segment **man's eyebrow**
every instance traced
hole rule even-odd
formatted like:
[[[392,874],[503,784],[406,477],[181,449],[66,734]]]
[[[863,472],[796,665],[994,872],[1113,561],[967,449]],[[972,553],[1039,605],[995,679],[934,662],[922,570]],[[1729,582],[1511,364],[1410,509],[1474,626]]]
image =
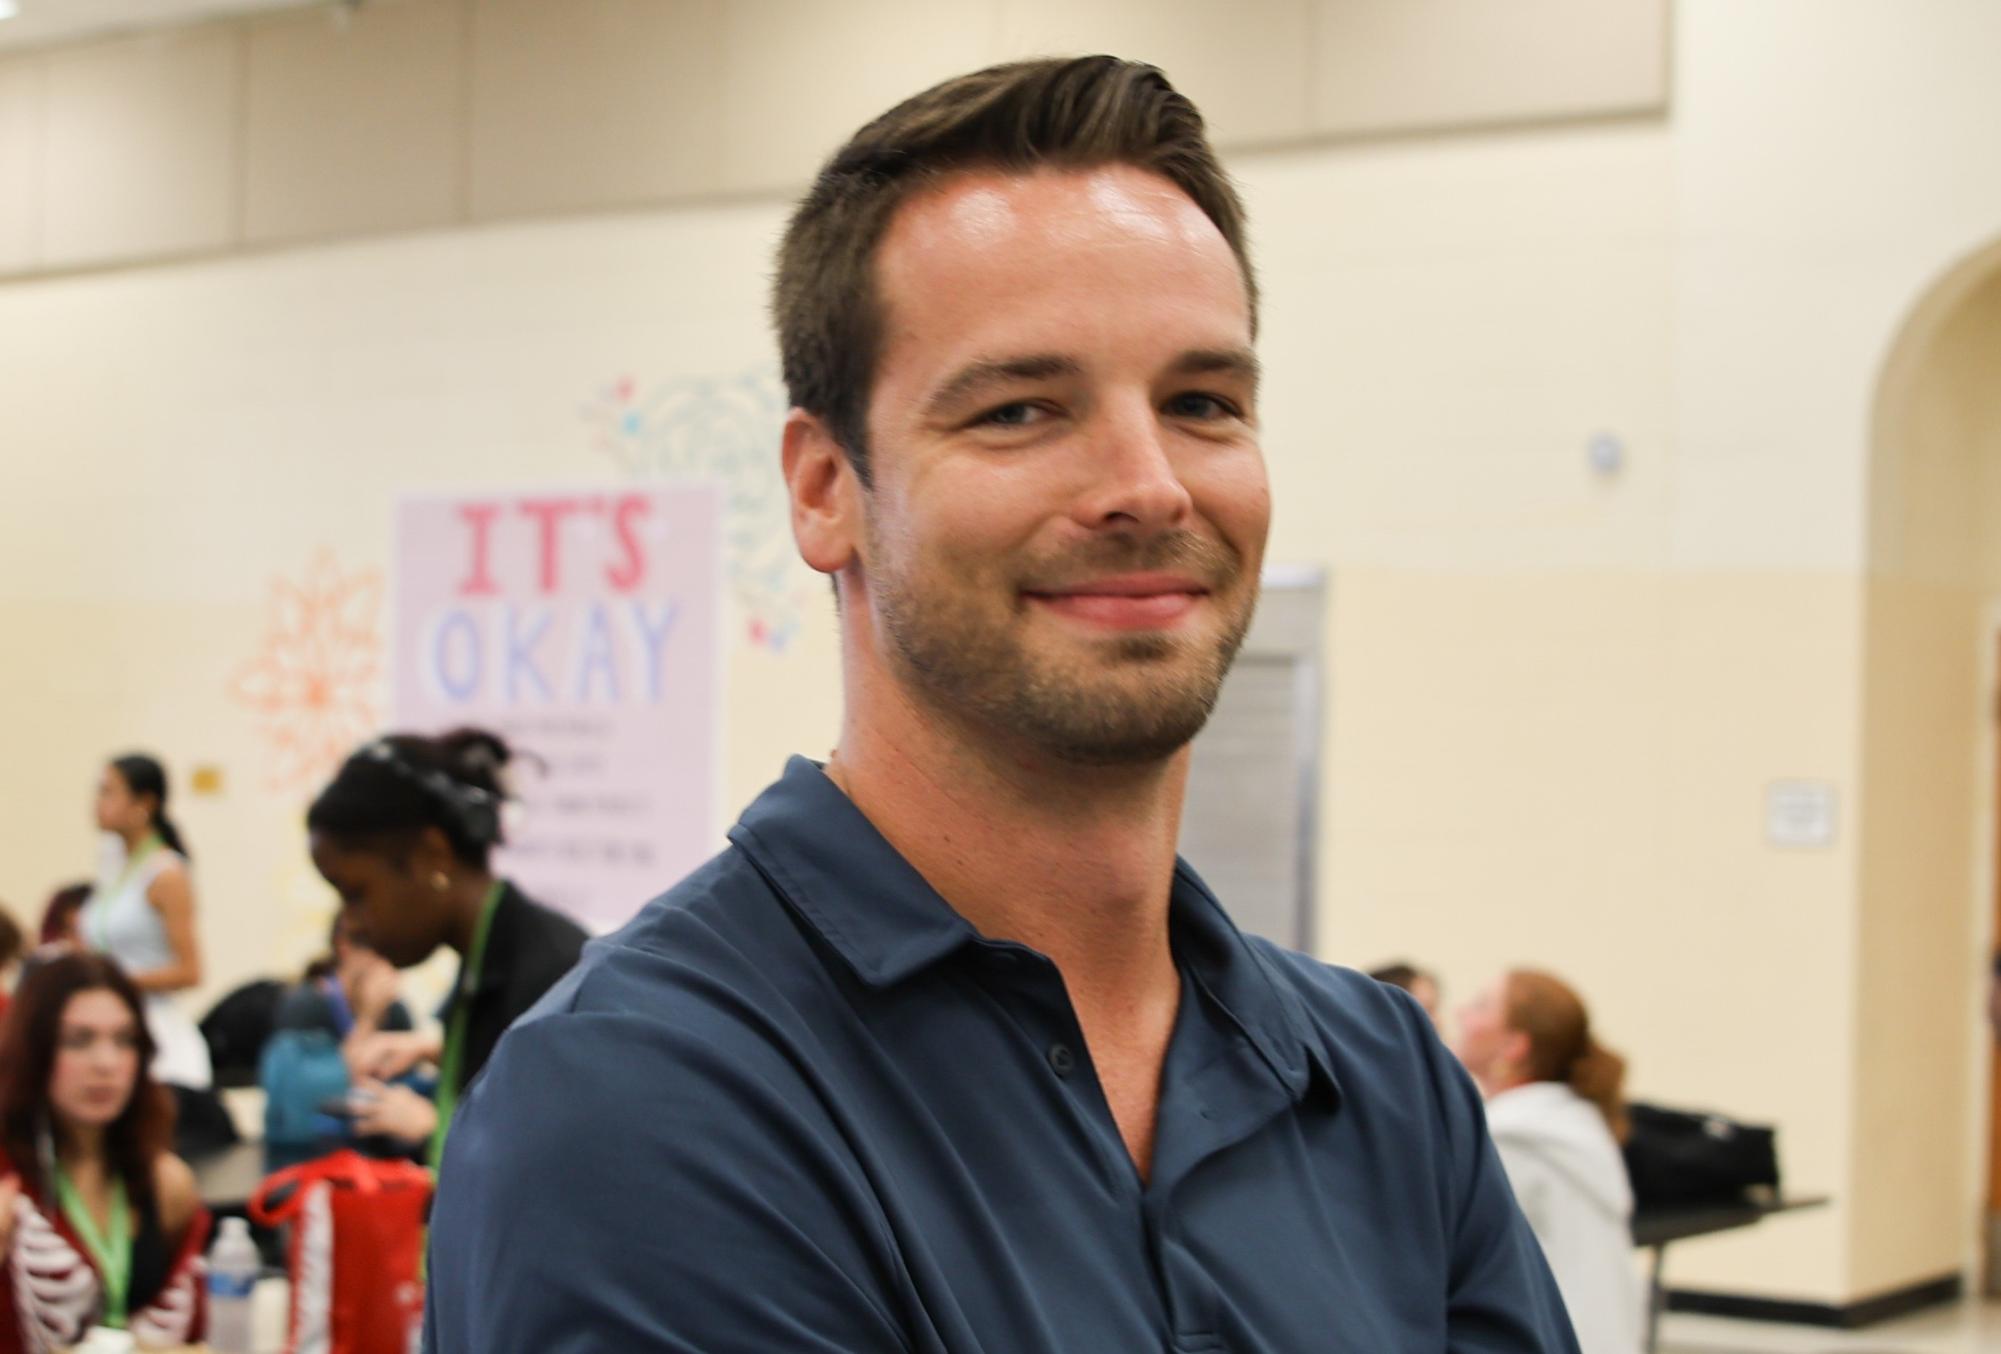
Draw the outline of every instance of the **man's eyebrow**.
[[[1245,380],[1255,388],[1261,378],[1261,365],[1254,351],[1247,347],[1231,347],[1216,349],[1196,349],[1184,353],[1169,367],[1169,374],[1179,376],[1216,374],[1234,376]]]
[[[1057,354],[1034,354],[1002,359],[985,359],[974,362],[961,369],[944,382],[926,402],[926,414],[935,417],[961,404],[985,388],[1021,381],[1036,381],[1078,375],[1083,369],[1076,359]]]

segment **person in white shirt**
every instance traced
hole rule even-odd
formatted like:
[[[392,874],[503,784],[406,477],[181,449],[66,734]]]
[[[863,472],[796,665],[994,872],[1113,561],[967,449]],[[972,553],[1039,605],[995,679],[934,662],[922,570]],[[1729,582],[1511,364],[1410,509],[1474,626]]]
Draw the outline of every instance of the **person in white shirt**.
[[[96,820],[106,847],[94,888],[77,915],[77,932],[84,947],[114,959],[144,997],[146,1022],[157,1051],[151,1071],[155,1079],[182,1093],[209,1091],[213,1075],[209,1050],[192,1016],[179,1004],[178,995],[200,986],[203,970],[189,852],[167,809],[168,782],[160,761],[135,752],[110,761],[101,771],[95,805]]]
[[[1595,1041],[1583,1002],[1569,986],[1547,973],[1516,969],[1497,978],[1458,1011],[1459,1036],[1454,1049],[1485,1095],[1489,1128],[1514,1192],[1553,1270],[1584,1354],[1637,1354],[1643,1345],[1642,1291],[1632,1264],[1632,1194],[1620,1146],[1627,1128],[1623,1100],[1624,1060]]]

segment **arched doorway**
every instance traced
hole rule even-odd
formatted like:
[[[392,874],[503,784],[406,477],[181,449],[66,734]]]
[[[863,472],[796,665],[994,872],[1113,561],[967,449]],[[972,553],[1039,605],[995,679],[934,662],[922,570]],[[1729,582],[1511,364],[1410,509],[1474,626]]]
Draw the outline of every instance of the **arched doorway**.
[[[1859,944],[1862,948],[1856,1079],[1858,1141],[1853,1181],[1857,1244],[1892,1253],[1968,1254],[1967,1202],[1982,1198],[1985,1291],[2001,1292],[2001,1051],[1976,1014],[1986,952],[2001,928],[2001,739],[1996,738],[1997,683],[2001,683],[2001,240],[1949,268],[1915,305],[1885,363],[1873,411],[1866,594]],[[1936,1116],[1930,1146],[1911,1140],[1913,1116]],[[1978,1163],[1948,1144],[1963,1141],[1983,1146]]]

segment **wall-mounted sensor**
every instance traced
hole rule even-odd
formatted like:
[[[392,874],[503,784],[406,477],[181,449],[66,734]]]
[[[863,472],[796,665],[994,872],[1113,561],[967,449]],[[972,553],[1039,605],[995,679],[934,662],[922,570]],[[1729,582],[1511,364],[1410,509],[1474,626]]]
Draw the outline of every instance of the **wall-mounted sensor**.
[[[1616,476],[1624,467],[1627,452],[1623,441],[1614,433],[1602,432],[1592,436],[1587,447],[1588,460],[1593,470],[1598,474],[1605,477]]]

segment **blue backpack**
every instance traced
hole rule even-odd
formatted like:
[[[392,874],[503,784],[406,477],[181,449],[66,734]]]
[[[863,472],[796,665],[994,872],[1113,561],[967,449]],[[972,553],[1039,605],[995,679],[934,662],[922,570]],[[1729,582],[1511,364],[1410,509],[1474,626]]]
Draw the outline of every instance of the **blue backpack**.
[[[260,1056],[259,1079],[266,1093],[265,1142],[273,1155],[290,1154],[336,1144],[346,1136],[346,1125],[320,1108],[327,1102],[345,1097],[349,1089],[349,1073],[338,1042],[325,1030],[282,1029],[272,1035]]]

